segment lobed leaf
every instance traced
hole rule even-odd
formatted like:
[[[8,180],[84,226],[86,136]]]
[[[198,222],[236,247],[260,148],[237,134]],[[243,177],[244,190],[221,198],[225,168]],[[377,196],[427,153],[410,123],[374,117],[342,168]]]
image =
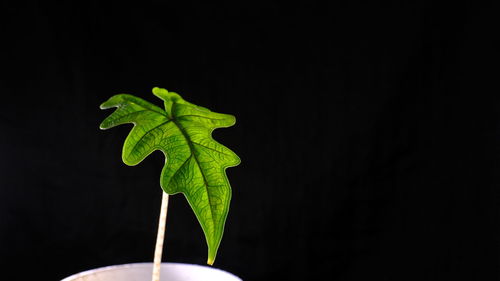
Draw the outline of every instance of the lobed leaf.
[[[231,189],[225,170],[240,163],[239,157],[229,149],[213,139],[211,135],[213,130],[217,128],[229,127],[235,124],[235,116],[213,112],[206,108],[198,106],[186,101],[178,94],[161,88],[153,88],[153,94],[163,100],[164,105],[163,109],[135,96],[126,94],[115,95],[101,105],[101,110],[116,107],[116,110],[101,123],[100,128],[107,129],[123,124],[130,123],[134,124],[124,143],[122,154],[122,161],[128,165],[136,165],[154,151],[159,150],[165,154],[165,164],[160,175],[160,184],[163,190],[169,194],[183,193],[194,212],[204,232],[208,247],[208,264],[213,264],[222,237],[231,199]]]

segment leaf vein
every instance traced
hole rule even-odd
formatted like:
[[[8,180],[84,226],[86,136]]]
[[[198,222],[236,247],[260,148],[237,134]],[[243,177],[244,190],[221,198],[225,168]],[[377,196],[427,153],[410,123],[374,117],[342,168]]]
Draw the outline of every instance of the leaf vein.
[[[193,141],[192,143],[203,147],[208,149],[219,153],[227,156],[232,156],[226,153],[215,149],[216,148],[209,147],[207,146]]]
[[[192,158],[192,155],[190,155],[190,156],[186,158],[177,171],[173,174],[168,183],[166,187],[168,187],[172,181],[176,176],[178,173],[184,166],[188,161],[188,160]]]
[[[135,143],[132,149],[130,150],[131,152],[134,151],[139,143],[140,142],[144,139],[144,137],[153,131],[166,124],[174,120],[170,119],[146,131],[145,132]]]

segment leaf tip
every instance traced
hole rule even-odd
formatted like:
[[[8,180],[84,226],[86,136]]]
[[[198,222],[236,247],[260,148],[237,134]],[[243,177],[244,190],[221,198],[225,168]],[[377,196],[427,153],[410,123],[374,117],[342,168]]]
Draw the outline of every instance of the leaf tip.
[[[234,115],[228,114],[227,113],[229,121],[231,127],[232,126],[236,124],[236,117]]]
[[[113,96],[106,101],[100,104],[99,108],[102,110],[103,110],[118,106],[117,105],[116,103],[117,99],[117,96]]]
[[[215,248],[216,249],[209,247],[208,252],[207,264],[211,266],[213,265],[217,254],[217,249]]]
[[[106,119],[102,121],[99,125],[99,129],[101,130],[105,130],[110,128],[111,127],[108,121],[108,118],[106,118]]]
[[[237,166],[241,164],[241,158],[237,155],[235,153],[235,157],[236,159],[234,165]]]
[[[178,102],[185,103],[185,102],[180,95],[174,92],[166,90],[167,89],[156,87],[154,87],[152,91],[154,95],[166,102]]]
[[[99,108],[102,110],[109,108],[108,107],[107,105],[106,107],[107,102],[102,102],[104,103],[100,104]]]
[[[125,146],[124,149],[122,151],[122,161],[125,165],[130,166],[135,166],[141,162],[142,160],[142,159],[138,161],[131,158],[130,159],[128,155],[125,151]]]
[[[153,94],[158,97],[162,99],[163,99],[167,96],[168,92],[166,89],[157,87],[154,87],[152,90]]]

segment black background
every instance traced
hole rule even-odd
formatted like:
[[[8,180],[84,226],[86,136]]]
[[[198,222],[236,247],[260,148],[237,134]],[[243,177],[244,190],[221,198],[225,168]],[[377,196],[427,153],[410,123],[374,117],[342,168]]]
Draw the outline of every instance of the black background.
[[[417,1],[413,4],[371,5],[364,3],[339,4],[241,3],[234,1],[219,6],[211,1],[162,1],[108,2],[91,0],[79,3],[66,1],[51,5],[40,2],[1,2],[0,159],[0,280],[56,280],[83,270],[113,264],[152,261],[160,198],[159,177],[164,155],[157,151],[135,168],[121,163],[121,147],[130,125],[100,132],[98,125],[111,111],[100,111],[98,105],[112,95],[125,92],[161,104],[150,92],[155,85],[181,93],[185,99],[213,110],[237,115],[237,126],[214,131],[214,137],[240,155],[243,164],[227,171],[233,187],[232,207],[215,265],[250,280],[499,280],[499,112],[495,37],[499,37],[494,25],[497,14],[492,6],[467,4],[439,5]],[[207,258],[203,234],[184,198],[180,195],[171,198],[163,260],[203,264]]]

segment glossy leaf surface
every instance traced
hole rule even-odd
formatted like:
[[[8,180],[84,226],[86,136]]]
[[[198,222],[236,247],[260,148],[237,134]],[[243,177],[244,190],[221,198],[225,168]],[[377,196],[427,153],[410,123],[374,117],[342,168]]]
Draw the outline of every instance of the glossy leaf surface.
[[[125,140],[122,153],[123,162],[128,165],[136,165],[155,150],[161,150],[165,156],[165,164],[161,172],[160,183],[163,190],[169,194],[183,193],[193,210],[204,232],[208,247],[208,264],[212,264],[214,260],[222,237],[231,199],[231,187],[225,172],[226,168],[235,166],[240,163],[239,157],[233,152],[213,139],[211,134],[214,129],[235,125],[235,117],[227,114],[216,113],[204,108],[185,101],[180,95],[160,88],[153,88],[153,94],[163,100],[164,109],[132,95],[124,94],[115,95],[101,105],[101,109],[116,108],[116,110],[101,123],[100,128],[105,129],[131,122],[134,126]]]

